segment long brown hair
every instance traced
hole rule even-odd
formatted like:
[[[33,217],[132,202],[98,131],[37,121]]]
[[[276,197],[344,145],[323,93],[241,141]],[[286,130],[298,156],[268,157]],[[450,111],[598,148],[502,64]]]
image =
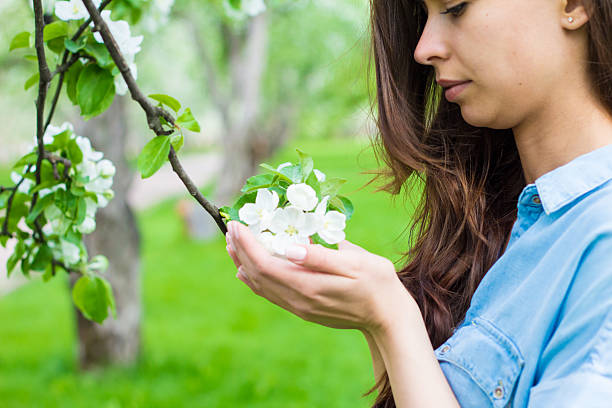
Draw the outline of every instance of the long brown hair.
[[[511,129],[500,130],[473,127],[463,120],[459,107],[441,97],[441,88],[435,83],[435,68],[415,63],[413,54],[426,22],[426,15],[416,0],[370,0],[372,47],[376,80],[376,115],[378,132],[373,141],[376,155],[386,166],[371,182],[381,177],[387,182],[377,190],[408,196],[418,187],[420,198],[409,226],[411,247],[404,255],[406,264],[397,274],[419,305],[432,344],[435,349],[449,338],[464,318],[475,290],[486,273],[501,255],[516,217],[518,195],[526,185],[518,152]],[[587,28],[590,40],[589,55],[589,74],[602,103],[612,112],[612,0],[584,0],[590,19]],[[386,372],[364,396],[380,389],[374,408],[395,407],[388,376]]]

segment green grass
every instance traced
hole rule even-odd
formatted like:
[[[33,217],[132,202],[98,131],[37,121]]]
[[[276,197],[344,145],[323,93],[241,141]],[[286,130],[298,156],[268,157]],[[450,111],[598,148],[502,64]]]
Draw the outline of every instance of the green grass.
[[[177,199],[171,199],[138,215],[143,238],[142,280],[143,284],[143,352],[140,363],[132,367],[114,367],[95,372],[81,373],[76,369],[76,344],[74,316],[65,278],[58,277],[45,284],[37,280],[0,299],[0,407],[17,407],[368,407],[376,396],[360,397],[373,383],[372,366],[366,342],[358,331],[333,329],[304,321],[253,293],[235,277],[235,269],[225,250],[225,239],[220,235],[214,242],[198,243],[185,237],[174,209]],[[408,243],[398,240],[410,214],[399,205],[393,206],[388,195],[382,193],[372,194],[373,186],[357,191],[369,177],[358,172],[376,167],[372,152],[353,142],[338,140],[294,142],[269,162],[273,164],[297,160],[295,146],[312,155],[317,168],[330,175],[350,179],[341,191],[355,203],[355,215],[346,227],[347,238],[371,251],[395,260]]]

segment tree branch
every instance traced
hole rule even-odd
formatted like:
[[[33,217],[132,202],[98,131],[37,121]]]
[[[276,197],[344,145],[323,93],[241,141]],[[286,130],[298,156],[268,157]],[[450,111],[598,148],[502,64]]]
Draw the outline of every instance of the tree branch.
[[[120,53],[119,48],[110,31],[100,14],[91,0],[83,0],[83,3],[87,9],[105,44],[112,58],[126,83],[131,95],[132,99],[139,103],[146,115],[149,128],[153,130],[156,135],[170,135],[174,130],[167,130],[163,129],[160,119],[161,116],[169,123],[176,127],[175,120],[173,116],[164,109],[153,105],[144,95],[140,90],[131,74],[128,64]],[[226,227],[219,212],[218,208],[208,201],[201,193],[197,187],[184,170],[179,161],[172,146],[168,157],[174,170],[190,193],[207,212],[213,217],[223,234],[227,232]]]

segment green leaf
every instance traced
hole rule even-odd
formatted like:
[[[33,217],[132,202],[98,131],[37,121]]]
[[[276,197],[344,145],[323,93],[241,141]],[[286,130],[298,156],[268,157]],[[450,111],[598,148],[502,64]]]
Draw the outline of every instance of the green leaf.
[[[25,83],[24,84],[24,90],[27,90],[37,83],[39,80],[39,73],[37,72],[27,79]]]
[[[85,198],[81,196],[77,200],[77,207],[75,215],[74,223],[75,225],[79,225],[83,223],[83,222],[86,217],[86,213],[87,207]]]
[[[43,272],[42,278],[44,282],[47,282],[52,278],[53,274],[53,267],[52,262],[48,262],[45,268],[44,274]]]
[[[322,196],[328,195],[332,196],[336,196],[341,187],[348,180],[340,178],[331,178],[327,177],[326,180],[320,183]]]
[[[82,162],[83,158],[83,154],[75,139],[70,139],[67,144],[67,147],[68,157],[74,166]]]
[[[13,252],[9,258],[8,258],[6,266],[7,270],[7,276],[10,276],[16,265],[22,258],[26,248],[24,243],[22,240],[18,240]]]
[[[115,319],[117,318],[117,314],[115,300],[110,283],[105,279],[100,277],[100,280],[104,286],[106,293],[106,299],[107,303],[111,310],[112,315]]]
[[[27,194],[17,192],[15,195],[12,202],[11,210],[8,222],[8,228],[9,232],[13,232],[17,230],[17,225],[21,219],[28,214],[29,210],[29,204],[31,197]]]
[[[36,251],[31,266],[31,270],[37,271],[41,271],[45,269],[49,265],[50,265],[53,258],[52,250],[46,245],[41,245]]]
[[[170,134],[171,143],[175,151],[178,153],[183,146],[184,144],[184,137],[182,132],[176,132],[171,135]]]
[[[352,216],[354,212],[354,207],[352,201],[346,197],[342,196],[338,196],[342,202],[344,206],[345,210],[344,214],[346,215],[346,219],[348,222]]]
[[[258,189],[262,188],[271,187],[272,181],[275,176],[272,174],[262,174],[258,175],[249,178],[244,186],[242,187],[241,192],[245,193],[249,193]]]
[[[305,180],[308,178],[314,167],[313,161],[312,157],[306,154],[298,149],[296,149],[300,158],[300,164],[302,172],[302,179]]]
[[[184,112],[177,118],[176,123],[180,126],[190,130],[194,132],[200,132],[200,127],[198,123],[195,119],[190,109],[191,108],[186,108]]]
[[[181,105],[178,100],[168,95],[160,94],[149,94],[148,97],[157,101],[167,106],[173,110],[178,113],[181,107]]]
[[[287,166],[283,167],[280,171],[280,173],[286,176],[291,182],[296,183],[301,183],[303,182],[301,165],[297,164],[295,165]]]
[[[68,32],[68,24],[64,21],[56,21],[51,23],[44,26],[43,35],[43,42],[47,42],[53,39],[61,37],[66,36]]]
[[[41,198],[39,198],[34,206],[26,218],[26,223],[31,226],[44,209],[51,204],[55,202],[55,195],[52,193],[50,193]]]
[[[13,39],[12,39],[9,47],[9,51],[20,48],[29,48],[30,46],[29,42],[30,40],[30,32],[26,31],[18,33]]]
[[[104,280],[96,276],[83,275],[78,279],[73,288],[72,295],[75,304],[86,318],[97,322],[102,323],[108,315],[108,307],[114,310],[114,301],[109,303],[108,283]]]
[[[66,90],[68,96],[73,105],[78,105],[77,96],[77,82],[80,74],[84,66],[80,61],[76,61],[65,74]]]
[[[61,53],[65,50],[64,39],[63,37],[59,37],[49,40],[47,43],[47,47],[52,51],[57,54]]]
[[[314,189],[316,193],[318,198],[320,199],[324,196],[321,193],[321,187],[319,182],[314,172],[310,171],[308,178],[305,181],[305,183]]]
[[[64,45],[67,50],[74,54],[75,54],[86,47],[86,43],[82,41],[76,42],[68,38],[67,37],[64,41]]]
[[[166,162],[170,149],[170,138],[162,135],[154,138],[147,143],[140,154],[137,163],[138,169],[141,174],[143,179],[151,176]]]
[[[33,194],[43,189],[52,187],[60,183],[61,181],[53,179],[42,182],[41,183],[41,184],[35,186],[31,189],[30,194]]]
[[[259,166],[271,172],[275,175],[276,175],[283,180],[288,181],[286,182],[292,183],[292,180],[284,174],[276,170],[277,169],[265,163],[263,163]]]
[[[252,193],[244,194],[240,197],[239,197],[233,206],[236,210],[237,212],[244,204],[249,203],[254,203],[256,199],[256,192],[250,192]]]
[[[24,167],[23,166],[36,163],[38,155],[36,151],[27,154],[21,157],[13,167],[13,169],[20,168]]]
[[[83,51],[93,57],[101,68],[107,68],[112,67],[114,63],[110,54],[104,44],[102,44],[95,42],[88,42]]]
[[[220,209],[220,213],[226,223],[232,220],[240,221],[238,211],[239,210],[233,207],[225,206],[221,208]]]
[[[86,120],[103,112],[112,104],[115,93],[114,80],[112,76],[108,71],[101,68],[94,64],[90,64],[84,67],[78,78],[76,94],[78,104],[81,109],[81,114]]]

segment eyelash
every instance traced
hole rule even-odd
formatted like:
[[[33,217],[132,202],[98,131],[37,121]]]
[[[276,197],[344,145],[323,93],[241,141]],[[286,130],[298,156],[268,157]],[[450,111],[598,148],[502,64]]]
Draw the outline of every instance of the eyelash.
[[[441,14],[449,14],[449,13],[454,17],[458,17],[462,15],[464,11],[467,6],[467,2],[463,2],[440,13]]]

